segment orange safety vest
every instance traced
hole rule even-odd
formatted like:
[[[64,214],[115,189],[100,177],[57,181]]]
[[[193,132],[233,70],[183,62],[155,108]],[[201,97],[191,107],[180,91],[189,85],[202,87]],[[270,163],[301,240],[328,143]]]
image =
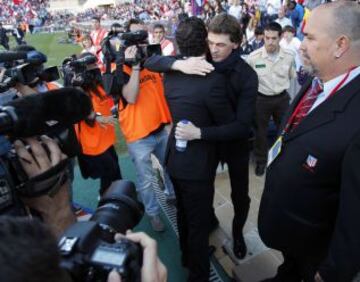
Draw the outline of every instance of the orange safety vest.
[[[110,146],[114,145],[115,141],[115,129],[113,125],[107,125],[103,127],[97,122],[95,121],[93,126],[88,125],[85,121],[81,121],[81,122],[75,125],[75,129],[79,142],[81,145],[83,154],[93,156],[99,155],[106,151]],[[114,105],[113,100],[107,95],[102,87],[98,87],[98,91],[101,93],[101,98],[91,91],[90,95],[94,111],[100,113],[104,116],[111,116],[111,109]]]
[[[128,144],[145,137],[158,128],[162,124],[171,123],[171,116],[164,94],[162,76],[158,73],[152,72],[146,69],[142,69],[140,72],[140,77],[139,94],[135,103],[136,104],[128,104],[124,107],[122,101],[119,102],[119,120],[121,129]],[[127,74],[131,75],[131,68],[127,66],[124,66],[124,70]]]

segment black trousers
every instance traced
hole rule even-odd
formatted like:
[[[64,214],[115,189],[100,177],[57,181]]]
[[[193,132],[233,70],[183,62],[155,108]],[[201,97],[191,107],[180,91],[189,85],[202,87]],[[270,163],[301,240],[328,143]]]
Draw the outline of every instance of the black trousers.
[[[188,267],[189,271],[188,282],[209,282],[210,262],[208,251],[209,247],[209,231],[211,219],[212,207],[212,202],[214,191],[214,186],[213,181],[179,180],[181,179],[171,178],[175,190],[177,201],[177,219],[179,235],[180,247],[182,254],[182,262],[184,266]]]
[[[277,273],[273,280],[275,282],[314,282],[314,278],[320,264],[325,256],[325,252],[320,252],[315,254],[315,252],[308,256],[303,256],[292,254],[286,253],[282,253],[284,258],[284,262],[278,268]]]
[[[83,154],[78,156],[79,167],[84,178],[91,178],[96,179],[100,178],[100,195],[103,195],[107,189],[113,181],[122,179],[120,168],[117,155],[114,146],[110,146],[106,151],[99,155],[93,156]]]
[[[270,118],[273,118],[275,124],[278,130],[281,120],[283,116],[287,110],[289,105],[290,97],[286,91],[281,94],[274,96],[266,96],[259,93],[257,97],[256,106],[256,122],[254,152],[256,158],[256,162],[260,164],[266,164],[267,160],[268,145],[267,136],[268,127]]]
[[[224,160],[227,164],[229,173],[231,188],[231,197],[234,209],[234,216],[232,226],[233,241],[242,236],[243,228],[247,219],[248,214],[250,206],[249,187],[249,151],[248,144],[247,140],[242,142],[230,142],[226,143],[227,149]]]

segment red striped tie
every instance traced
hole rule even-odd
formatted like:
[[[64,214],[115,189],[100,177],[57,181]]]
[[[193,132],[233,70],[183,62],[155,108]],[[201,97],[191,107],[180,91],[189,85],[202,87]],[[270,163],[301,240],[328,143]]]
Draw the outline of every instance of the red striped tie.
[[[319,95],[319,94],[323,92],[322,84],[318,78],[314,78],[312,82],[311,88],[309,89],[302,99],[300,103],[301,103],[300,107],[292,122],[291,129],[293,130],[302,121],[304,117],[306,117],[308,113],[314,104],[317,99]]]

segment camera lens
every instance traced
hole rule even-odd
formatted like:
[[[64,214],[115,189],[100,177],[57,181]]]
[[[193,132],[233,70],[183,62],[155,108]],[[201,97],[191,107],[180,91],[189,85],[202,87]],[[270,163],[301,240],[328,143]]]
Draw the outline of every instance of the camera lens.
[[[124,180],[119,180],[113,182],[105,194],[100,201],[97,210],[90,220],[96,222],[100,225],[104,232],[103,231],[104,240],[111,241],[114,233],[125,233],[127,229],[131,229],[139,223],[144,213],[144,208],[142,204],[137,201],[135,186],[133,182]]]

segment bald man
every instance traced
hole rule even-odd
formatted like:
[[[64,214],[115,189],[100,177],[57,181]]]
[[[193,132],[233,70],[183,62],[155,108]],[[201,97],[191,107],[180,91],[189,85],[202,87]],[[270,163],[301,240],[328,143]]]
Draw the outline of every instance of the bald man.
[[[335,281],[344,282],[351,281],[360,269],[360,163],[360,37],[360,6],[356,2],[340,1],[322,5],[312,11],[304,30],[305,38],[301,46],[304,63],[313,77],[306,83],[295,99],[283,121],[281,133],[278,140],[270,151],[265,186],[260,205],[258,224],[259,234],[266,245],[283,253],[284,260],[275,277],[264,281],[290,282],[303,281]]]

